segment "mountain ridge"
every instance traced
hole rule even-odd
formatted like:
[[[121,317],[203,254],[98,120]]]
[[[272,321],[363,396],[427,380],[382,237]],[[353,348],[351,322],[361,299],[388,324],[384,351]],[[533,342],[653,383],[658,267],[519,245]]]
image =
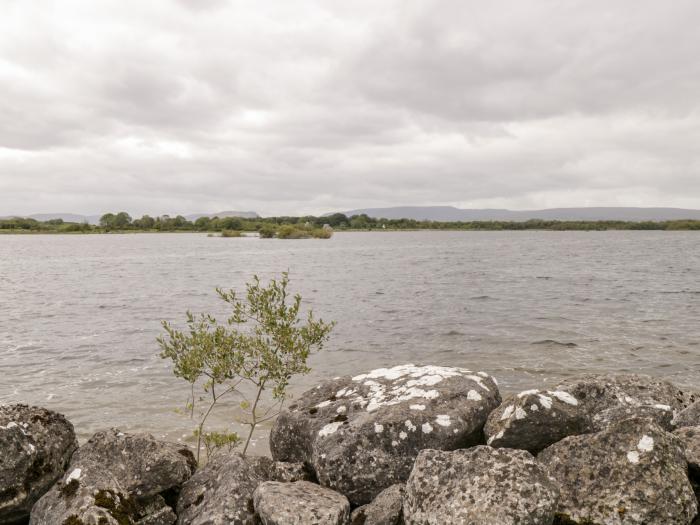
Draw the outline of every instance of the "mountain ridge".
[[[534,219],[547,220],[594,221],[608,220],[631,221],[700,220],[700,210],[666,207],[595,207],[551,208],[536,210],[514,210],[490,208],[482,209],[464,209],[451,206],[401,206],[397,207],[371,208],[358,209],[342,212],[348,217],[364,214],[374,218],[395,219],[408,219],[432,221],[509,221],[520,222]]]

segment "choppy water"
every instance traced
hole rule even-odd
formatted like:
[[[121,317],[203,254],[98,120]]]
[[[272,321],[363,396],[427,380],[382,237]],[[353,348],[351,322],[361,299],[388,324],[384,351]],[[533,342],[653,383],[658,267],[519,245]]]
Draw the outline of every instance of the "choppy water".
[[[295,394],[322,378],[405,362],[457,365],[494,373],[504,391],[522,389],[588,371],[642,372],[665,377],[682,384],[700,386],[700,233],[686,232],[387,232],[336,234],[331,241],[293,241],[209,238],[199,234],[165,234],[66,236],[0,236],[0,402],[28,402],[67,413],[83,439],[98,428],[117,426],[125,430],[146,430],[175,440],[191,430],[192,422],[173,411],[187,399],[187,386],[171,375],[168,363],[157,357],[161,319],[183,322],[186,310],[222,312],[214,287],[241,287],[255,272],[265,279],[290,269],[293,286],[321,317],[338,321],[327,350],[312,358],[313,374],[293,383]],[[221,414],[220,426],[230,420]]]

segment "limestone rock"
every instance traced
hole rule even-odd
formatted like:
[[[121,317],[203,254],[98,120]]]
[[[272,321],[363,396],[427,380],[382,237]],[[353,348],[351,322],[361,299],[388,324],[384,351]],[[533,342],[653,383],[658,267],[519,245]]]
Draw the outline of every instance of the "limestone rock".
[[[688,475],[698,500],[698,510],[700,513],[700,425],[693,427],[682,427],[673,433],[680,438],[684,446],[686,459],[688,464]]]
[[[373,371],[353,377],[336,378],[302,394],[295,403],[281,413],[272,430],[270,442],[273,458],[284,461],[305,462],[313,468],[320,484],[344,494],[355,505],[367,504],[384,489],[407,479],[418,451],[427,448],[451,450],[483,442],[482,429],[488,415],[501,401],[496,381],[484,372],[473,372],[464,369],[433,366],[417,366],[409,364]]]
[[[590,415],[598,411],[617,406],[663,405],[668,406],[675,411],[683,409],[686,399],[686,392],[668,381],[644,375],[630,374],[611,374],[597,375],[593,374],[567,380],[559,384],[556,389],[568,392],[578,400],[583,410]]]
[[[351,525],[403,525],[403,513],[402,509],[405,490],[405,484],[395,484],[384,490],[370,503],[357,508],[351,513]]]
[[[448,452],[432,450],[421,450],[406,486],[403,514],[406,525],[439,525],[449,523],[471,525],[551,525],[557,505],[558,488],[556,483],[530,453],[522,450],[478,446],[472,448]]]
[[[674,434],[680,438],[684,446],[685,455],[690,468],[700,474],[700,426],[693,427],[683,427],[675,431]]]
[[[697,401],[681,411],[677,413],[672,422],[675,427],[683,427],[700,426],[700,401]]]
[[[175,515],[167,501],[192,474],[196,466],[194,458],[190,450],[181,445],[159,441],[147,434],[126,434],[114,429],[97,433],[73,455],[67,474],[44,496],[38,501],[31,513],[30,525],[51,525],[69,520],[90,525],[137,523],[159,525],[170,525],[174,523]]]
[[[599,431],[611,424],[630,417],[647,417],[656,421],[666,428],[671,429],[669,420],[675,411],[681,410],[688,398],[687,392],[666,381],[642,375],[588,375],[567,380],[548,390],[530,390],[511,396],[490,415],[484,430],[488,443],[493,446],[502,447],[522,448],[535,453],[568,436]]]
[[[645,418],[653,421],[665,430],[670,432],[673,428],[672,422],[673,414],[670,406],[661,404],[654,405],[620,405],[606,409],[593,415],[589,430],[595,432],[601,431],[610,426],[626,419],[635,418]]]
[[[291,483],[268,481],[260,484],[256,489],[253,496],[255,509],[264,525],[345,525],[349,524],[350,505],[346,497],[334,491],[307,481],[299,481]]]
[[[27,518],[33,505],[63,474],[73,453],[78,447],[72,424],[59,414],[42,408],[23,405],[0,406],[0,525],[10,524]]]
[[[502,404],[490,414],[484,429],[488,444],[494,447],[517,448],[535,453],[567,436],[583,433],[588,427],[588,421],[581,409],[578,400],[568,392],[557,390],[529,390],[507,397]]]
[[[275,462],[267,457],[243,456],[238,453],[227,454],[222,452],[213,456],[205,467],[196,472],[192,478],[184,484],[178,502],[178,524],[183,525],[228,525],[232,523],[244,525],[253,525],[259,523],[255,513],[253,501],[253,493],[260,483],[267,481],[278,481],[291,482],[310,479],[310,474],[303,465]]]
[[[541,452],[538,458],[558,481],[562,490],[557,511],[560,524],[636,525],[662,524],[667,525],[689,525],[696,514],[697,503],[686,473],[687,469],[682,445],[679,439],[648,419],[638,418],[621,421],[598,433],[568,437]]]

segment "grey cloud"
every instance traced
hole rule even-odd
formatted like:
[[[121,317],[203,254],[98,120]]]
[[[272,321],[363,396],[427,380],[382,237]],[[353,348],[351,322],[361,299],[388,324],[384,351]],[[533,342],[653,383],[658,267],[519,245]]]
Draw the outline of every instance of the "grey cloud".
[[[93,213],[124,208],[133,213],[168,213],[223,209],[254,209],[264,214],[311,213],[378,205],[445,204],[523,208],[614,204],[700,207],[700,167],[696,150],[700,134],[700,64],[696,59],[700,36],[694,25],[700,14],[700,4],[685,0],[663,5],[655,1],[465,1],[393,0],[382,3],[299,0],[277,3],[177,0],[91,2],[68,0],[56,11],[48,0],[32,2],[12,1],[0,24],[0,214],[63,211]]]

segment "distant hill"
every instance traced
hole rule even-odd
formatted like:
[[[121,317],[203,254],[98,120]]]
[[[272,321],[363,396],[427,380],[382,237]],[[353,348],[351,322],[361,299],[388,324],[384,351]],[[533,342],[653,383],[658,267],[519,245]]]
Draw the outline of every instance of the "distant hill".
[[[36,214],[21,216],[39,221],[45,221],[57,219],[61,219],[65,222],[73,222],[80,223],[87,222],[94,225],[98,224],[101,215],[84,215],[69,213],[47,213],[43,214]],[[184,216],[189,220],[194,221],[201,216],[214,217],[216,216],[220,218],[229,217],[258,218],[259,216],[256,212],[248,211],[223,211],[216,213],[208,213],[192,214]],[[18,216],[3,216],[0,220],[9,219]],[[171,217],[178,215],[174,214]]]
[[[69,213],[45,213],[43,214],[19,215],[4,216],[0,217],[0,220],[10,219],[16,217],[30,218],[41,222],[50,220],[61,219],[65,222],[71,222],[80,223],[87,222],[90,224],[98,224],[100,216],[98,215],[84,215]]]
[[[256,212],[250,211],[222,211],[215,213],[202,213],[185,215],[185,218],[190,221],[194,221],[202,217],[210,217],[208,218],[216,217],[223,218],[228,217],[253,218],[259,218],[259,216]]]
[[[404,207],[373,208],[360,209],[343,212],[346,216],[353,216],[363,214],[376,218],[395,219],[407,219],[441,221],[524,221],[532,219],[554,220],[589,221],[606,220],[635,221],[657,221],[690,219],[695,220],[700,220],[700,210],[673,208],[602,207],[572,208],[558,208],[538,210],[526,210],[516,211],[504,209],[464,209],[448,206],[408,206]]]

